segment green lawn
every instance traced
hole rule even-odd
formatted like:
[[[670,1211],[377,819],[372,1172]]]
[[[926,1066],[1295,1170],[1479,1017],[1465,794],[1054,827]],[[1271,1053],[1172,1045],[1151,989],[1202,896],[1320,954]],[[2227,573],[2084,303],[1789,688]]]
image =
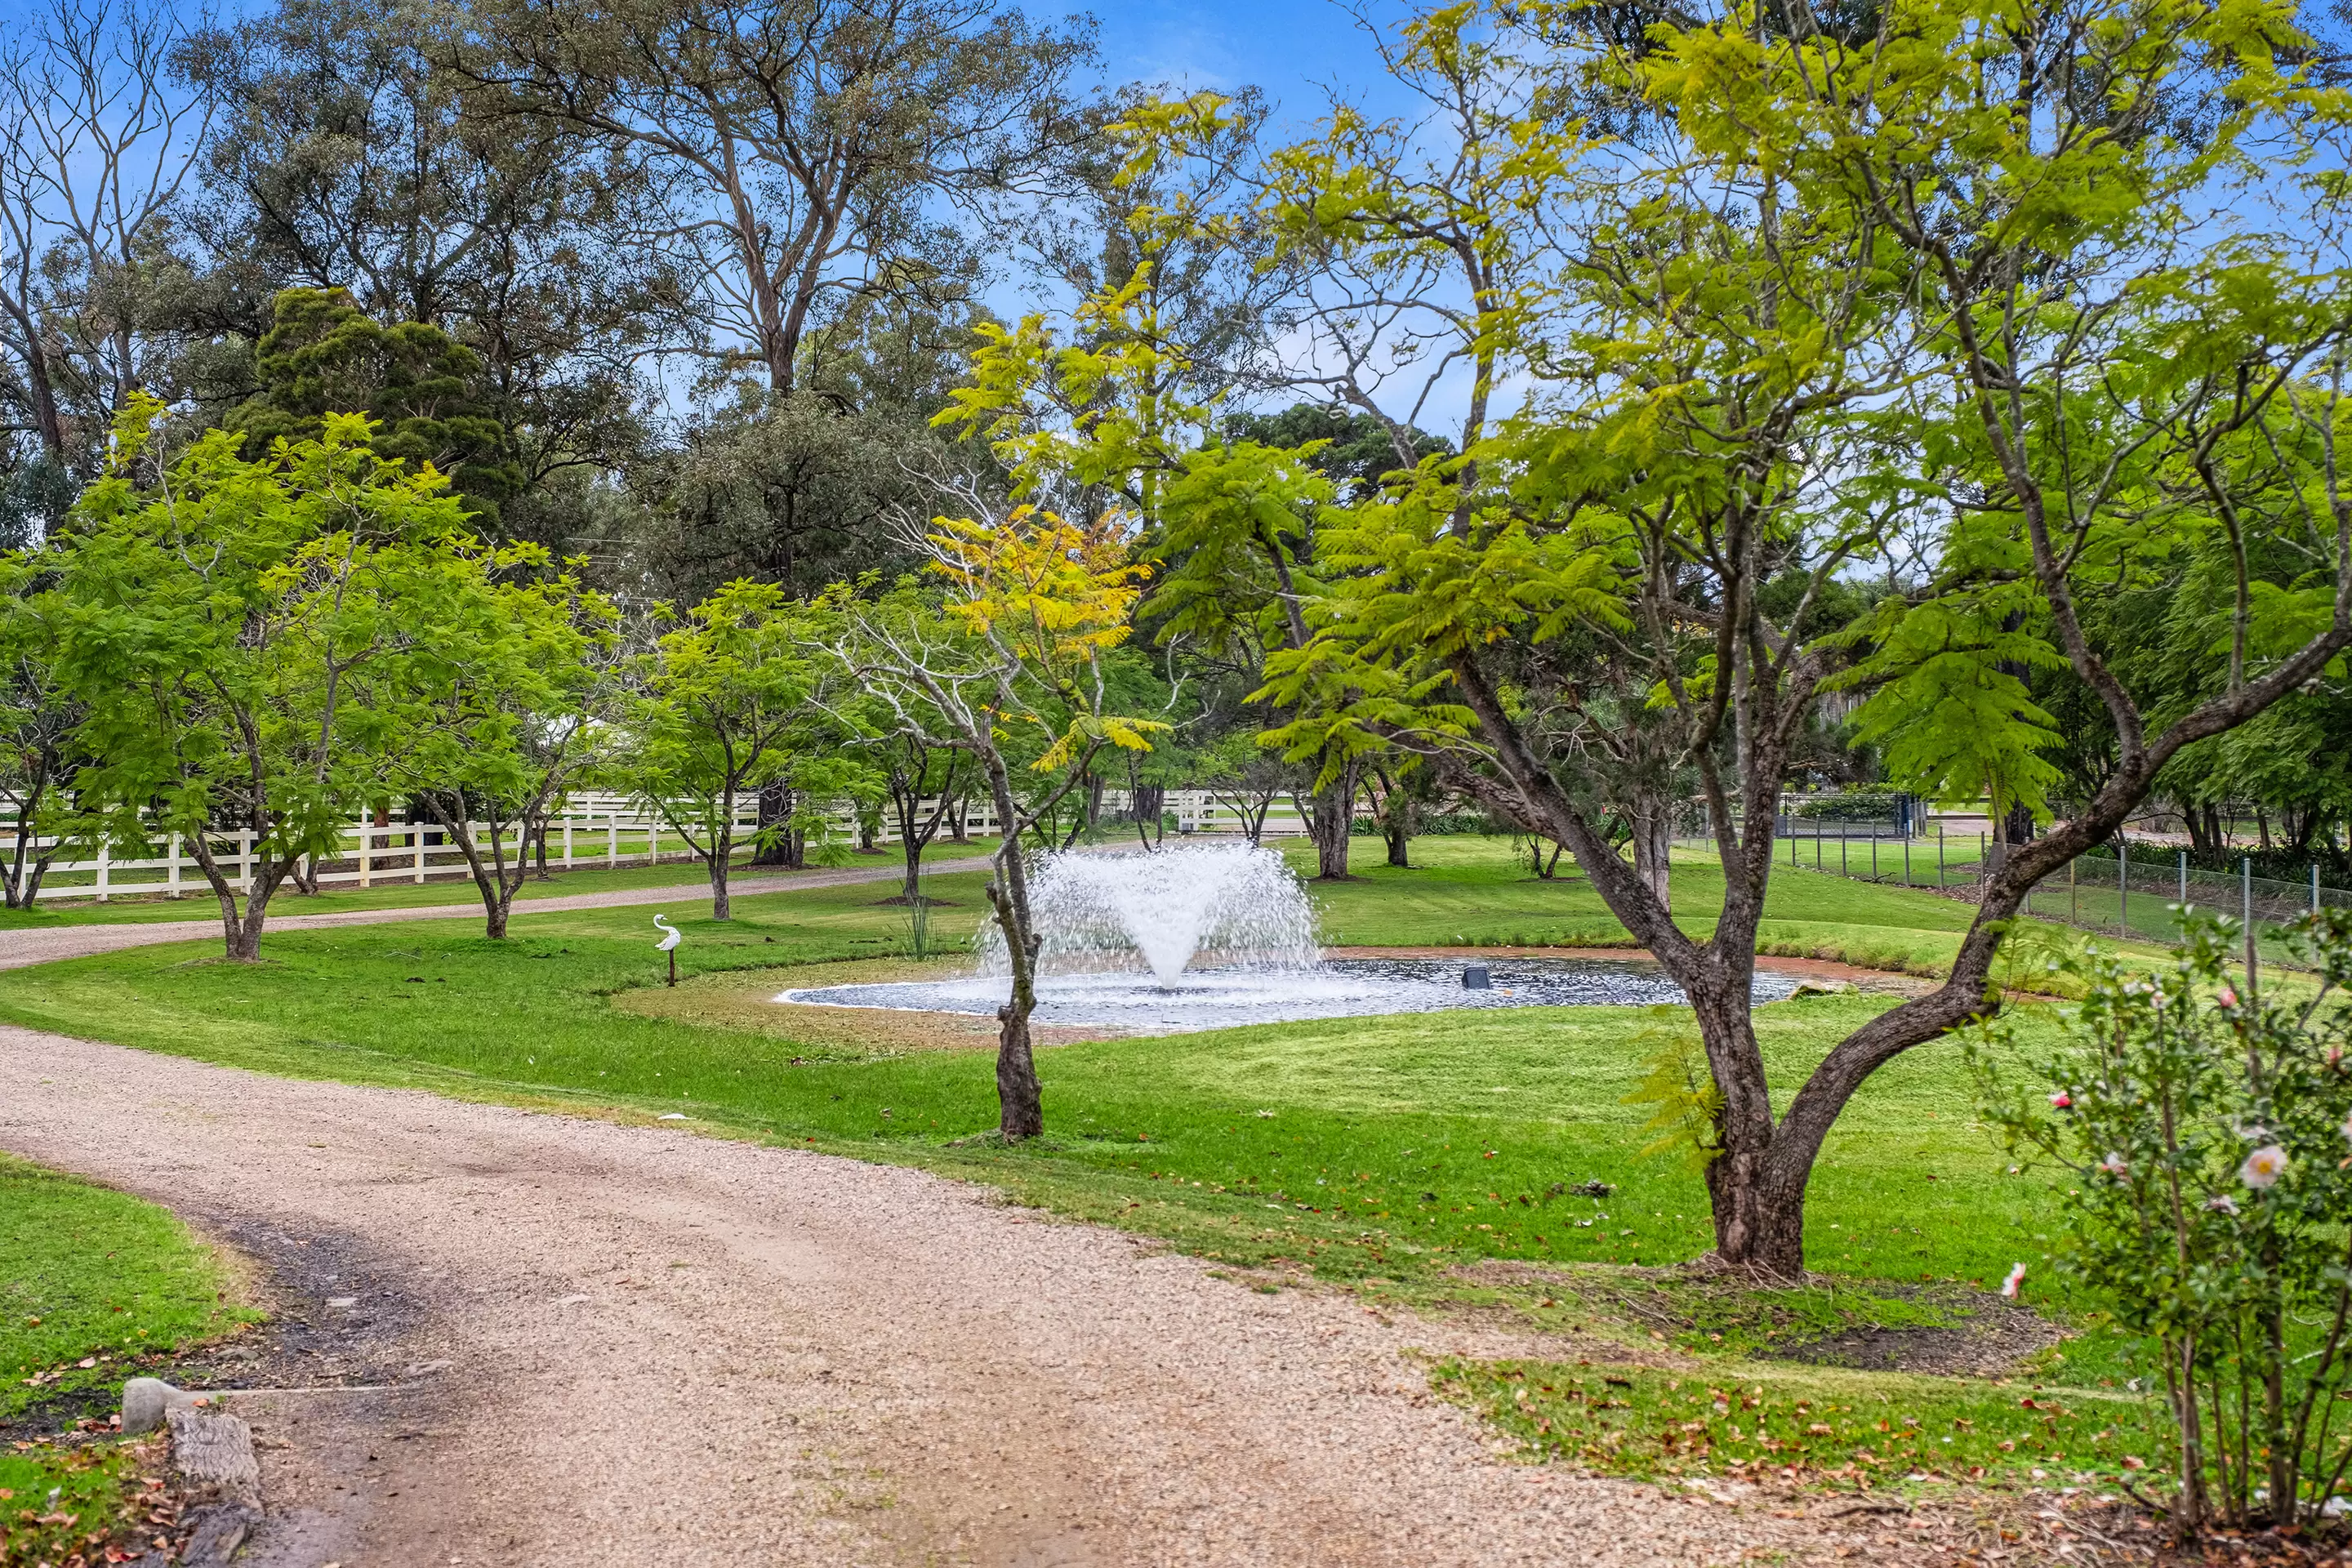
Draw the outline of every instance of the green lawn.
[[[111,1402],[101,1395],[127,1376],[163,1364],[173,1351],[231,1331],[253,1316],[236,1301],[219,1258],[163,1208],[0,1153],[0,1425],[39,1408],[100,1409]],[[62,1444],[48,1440],[55,1419],[32,1423],[35,1433],[0,1450],[0,1562],[60,1560],[83,1539],[129,1521],[145,1454],[128,1452],[109,1442]]]
[[[855,1058],[779,1037],[650,1017],[610,1006],[614,992],[658,981],[647,908],[518,915],[512,941],[490,943],[466,923],[362,927],[270,936],[257,967],[217,963],[209,943],[136,950],[10,973],[0,1018],[265,1070],[635,1116],[681,1110],[712,1130],[914,1163],[1003,1185],[1024,1200],[1148,1233],[1238,1268],[1308,1270],[1403,1300],[1490,1300],[1539,1320],[1633,1337],[1654,1317],[1508,1286],[1463,1286],[1454,1267],[1496,1258],[1578,1267],[1685,1260],[1710,1245],[1702,1183],[1685,1164],[1643,1155],[1642,1111],[1623,1104],[1656,1035],[1688,1015],[1678,1009],[1548,1009],[1330,1021],[1043,1050],[1048,1138],[1011,1151],[974,1139],[995,1123],[992,1062],[987,1051],[933,1051]],[[1927,1321],[1875,1281],[1992,1283],[2017,1260],[2036,1260],[2037,1179],[2015,1176],[1972,1118],[1970,1085],[1954,1046],[1904,1057],[1864,1089],[1823,1153],[1809,1215],[1811,1264],[1857,1283],[1776,1331],[1687,1311],[1673,1337],[1695,1352],[1743,1351],[1852,1321]],[[1328,942],[1367,945],[1592,943],[1623,939],[1580,879],[1536,880],[1499,840],[1416,843],[1417,869],[1378,867],[1376,843],[1360,846],[1362,881],[1316,887]],[[682,974],[902,952],[905,917],[868,885],[745,898],[724,927],[680,905]],[[1954,900],[1827,876],[1781,875],[1765,937],[1773,949],[1922,967],[1950,952],[1971,911]],[[1834,1040],[1887,1004],[1882,996],[1842,995],[1779,1003],[1758,1015],[1776,1089],[1785,1095]],[[935,932],[967,934],[982,906],[973,873],[937,878]],[[1717,874],[1694,863],[1675,868],[1675,902],[1694,930],[1720,899]],[[2117,1347],[2095,1334],[2067,1348],[2071,1381],[2116,1380]],[[1599,1201],[1571,1191],[1590,1180],[1616,1189]]]

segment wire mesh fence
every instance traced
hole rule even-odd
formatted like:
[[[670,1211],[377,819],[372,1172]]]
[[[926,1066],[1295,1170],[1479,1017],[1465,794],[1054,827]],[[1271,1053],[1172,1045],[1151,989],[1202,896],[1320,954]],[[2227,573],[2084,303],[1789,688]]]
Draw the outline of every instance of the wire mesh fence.
[[[2296,918],[2325,907],[2352,907],[2352,890],[2325,886],[2315,865],[2306,880],[2290,881],[2252,876],[2243,866],[2234,873],[2190,867],[2186,853],[2128,848],[2085,854],[2038,884],[2027,897],[2026,912],[2034,917],[2124,939],[2171,943],[2183,936],[2183,910],[2197,910],[2251,921],[2256,929],[2258,950],[2266,960],[2278,963],[2287,956],[2278,929]]]
[[[2105,847],[2077,858],[2030,890],[2023,911],[2034,918],[2124,940],[2169,944],[2184,935],[2184,908],[2249,921],[2256,927],[2258,952],[2267,963],[2289,958],[2279,928],[2318,908],[2352,907],[2352,890],[2326,885],[2315,864],[2305,879],[2293,881],[2251,875],[2249,862],[2231,872],[2191,867],[2186,851],[2127,845],[2120,851]],[[1802,832],[1776,845],[1776,858],[1784,867],[1885,884],[1959,892],[1979,886],[1998,851],[1983,833],[1952,834],[1937,828],[1918,837],[1890,838],[1879,824],[1817,822],[1819,832]],[[1712,839],[1686,840],[1694,849],[1713,850]]]

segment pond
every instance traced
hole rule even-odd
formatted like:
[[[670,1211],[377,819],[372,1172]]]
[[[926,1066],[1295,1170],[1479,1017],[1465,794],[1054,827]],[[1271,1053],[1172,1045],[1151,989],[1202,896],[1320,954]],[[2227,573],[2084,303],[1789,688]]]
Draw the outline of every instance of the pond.
[[[1545,957],[1491,958],[1334,958],[1309,968],[1241,968],[1187,970],[1166,985],[1147,972],[1124,971],[1061,973],[1042,978],[1033,1023],[1041,1026],[1104,1028],[1129,1034],[1163,1034],[1266,1023],[1472,1008],[1679,1004],[1685,998],[1654,961]],[[935,980],[826,986],[788,991],[773,998],[779,1003],[992,1016],[1010,993],[1003,975],[978,974]],[[1801,982],[1793,976],[1759,971],[1753,991],[1759,1003],[1787,998]],[[1490,984],[1483,989],[1465,985],[1465,969],[1475,963],[1486,965]]]

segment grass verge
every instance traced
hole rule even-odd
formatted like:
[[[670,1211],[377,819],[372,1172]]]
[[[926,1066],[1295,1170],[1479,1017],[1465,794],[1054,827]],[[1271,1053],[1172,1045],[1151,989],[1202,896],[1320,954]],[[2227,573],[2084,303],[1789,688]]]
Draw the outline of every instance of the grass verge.
[[[98,1560],[110,1542],[149,1536],[170,1521],[154,1510],[162,1492],[162,1441],[118,1442],[101,1421],[75,1413],[111,1404],[111,1391],[124,1377],[166,1365],[174,1352],[235,1330],[257,1316],[242,1305],[222,1258],[165,1210],[118,1192],[0,1153],[0,1433],[10,1440],[0,1451],[0,1565]]]
[[[1709,1477],[1864,1489],[1987,1479],[2051,1485],[2094,1484],[2153,1474],[2147,1457],[2162,1451],[2161,1412],[2142,1400],[2040,1385],[1835,1373],[1734,1363],[1682,1372],[1579,1363],[1448,1361],[1436,1363],[1432,1378],[1440,1394],[1485,1416],[1533,1457],[1568,1460],[1601,1472],[1653,1480]]]

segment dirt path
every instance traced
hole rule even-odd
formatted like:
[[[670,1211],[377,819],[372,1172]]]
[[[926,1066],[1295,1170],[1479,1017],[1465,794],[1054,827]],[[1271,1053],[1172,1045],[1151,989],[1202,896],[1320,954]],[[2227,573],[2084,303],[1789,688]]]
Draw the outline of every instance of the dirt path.
[[[271,1521],[243,1563],[271,1568],[412,1568],[418,1564],[973,1563],[1036,1568],[1129,1564],[1701,1564],[1829,1556],[1920,1563],[1928,1557],[1885,1521],[1776,1519],[1759,1499],[1735,1509],[1498,1460],[1475,1422],[1432,1399],[1410,1351],[1496,1351],[1462,1330],[1376,1317],[1339,1293],[1258,1293],[1118,1232],[1058,1224],[923,1173],[849,1160],[327,1083],[280,1080],[113,1047],[0,1027],[0,1146],[161,1200],[258,1258],[288,1351],[252,1376],[341,1390],[240,1398],[261,1442]]]
[[[223,926],[215,914],[205,919],[178,921],[80,925],[29,930],[0,931],[0,970],[152,944],[222,937]],[[708,882],[696,882],[516,900],[511,912],[517,918],[534,913],[653,904],[670,905],[709,898]],[[478,901],[309,915],[273,916],[268,922],[268,932],[422,920],[483,919],[482,905]],[[734,897],[891,880],[903,877],[903,867],[892,865],[732,879],[730,890]],[[927,862],[929,874],[983,868],[987,856]]]

